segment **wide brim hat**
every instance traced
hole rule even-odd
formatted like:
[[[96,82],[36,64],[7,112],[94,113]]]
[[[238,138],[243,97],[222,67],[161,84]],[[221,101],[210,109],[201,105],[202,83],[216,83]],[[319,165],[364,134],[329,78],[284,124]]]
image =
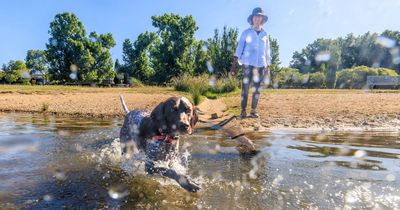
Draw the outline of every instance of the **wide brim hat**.
[[[253,9],[252,13],[248,18],[247,20],[251,26],[253,24],[252,22],[253,16],[262,16],[263,18],[263,24],[267,22],[268,21],[268,17],[260,7],[257,7]]]

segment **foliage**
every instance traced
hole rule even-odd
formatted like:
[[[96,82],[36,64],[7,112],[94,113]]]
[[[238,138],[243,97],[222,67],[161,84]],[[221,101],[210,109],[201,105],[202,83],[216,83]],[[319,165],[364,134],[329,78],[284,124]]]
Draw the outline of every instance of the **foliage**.
[[[78,19],[76,15],[72,13],[61,13],[56,15],[54,19],[50,24],[50,28],[49,32],[50,36],[49,41],[46,45],[46,54],[49,65],[49,73],[52,79],[60,83],[72,82],[76,80],[84,82],[96,82],[101,83],[105,78],[114,77],[111,55],[109,51],[116,44],[111,33],[98,35],[96,32],[91,32],[88,38],[83,25]],[[78,75],[75,77],[70,75],[72,74],[70,73]]]
[[[5,64],[4,63],[2,67],[3,71],[3,76],[6,82],[10,83],[16,83],[29,84],[30,78],[29,69],[27,69],[26,65],[23,61],[19,60],[15,61],[11,60],[7,65]]]
[[[368,76],[397,76],[397,72],[391,69],[381,68],[372,68],[365,66],[359,66],[352,68],[343,70],[337,73],[337,82],[336,86],[339,88],[343,88],[358,89],[362,88],[366,85],[367,77]]]
[[[176,14],[166,14],[159,16],[152,16],[152,25],[157,28],[158,39],[154,40],[154,47],[151,53],[155,74],[153,78],[155,83],[161,84],[168,81],[172,78],[185,74],[193,74],[194,70],[194,63],[195,61],[194,57],[195,53],[193,52],[195,42],[194,33],[199,29],[191,15],[183,17]]]
[[[39,72],[43,74],[44,75],[46,75],[48,70],[46,56],[46,51],[42,50],[28,50],[27,53],[25,61],[26,63],[27,68],[29,68],[31,72],[31,74],[34,74],[35,72]]]
[[[133,87],[144,87],[143,83],[139,80],[133,77],[131,77],[129,81],[130,86]]]
[[[6,73],[5,72],[3,69],[0,69],[0,83],[2,81],[5,76]]]
[[[327,85],[331,86],[334,81],[334,72],[340,69],[346,69],[358,66],[378,67],[394,69],[399,73],[400,71],[400,31],[393,31],[387,30],[380,34],[368,32],[359,36],[355,36],[352,34],[348,34],[345,38],[340,37],[336,39],[318,39],[300,51],[294,52],[290,67],[299,69],[303,73],[314,72],[319,71],[321,63],[318,60],[318,55],[322,52],[327,52],[330,56],[326,66],[327,74]]]
[[[199,40],[201,41],[195,41],[193,51],[194,49],[194,58],[195,62],[194,63],[194,67],[193,72],[194,70],[194,75],[201,75],[205,73],[209,73],[209,71],[207,67],[207,62],[209,59],[208,51],[206,50],[205,49],[207,44],[205,41]]]
[[[217,94],[228,93],[234,91],[238,88],[240,84],[239,80],[233,77],[223,76],[216,80],[214,75],[210,77],[208,74],[202,74],[204,75],[196,76],[184,75],[180,77],[174,78],[172,80],[172,84],[175,88],[175,90],[180,91],[192,93],[191,94],[194,101],[199,100],[201,95],[205,96],[215,98]]]
[[[290,68],[282,68],[276,75],[273,81],[273,83],[274,87],[287,88],[298,88],[303,86],[307,81],[303,80],[303,76],[299,71],[298,69]]]
[[[153,33],[146,32],[139,35],[136,41],[132,44],[130,40],[126,39],[123,44],[123,59],[124,63],[123,67],[118,69],[132,77],[136,78],[141,81],[145,82],[149,82],[155,73],[150,60],[149,54],[152,49],[154,40],[156,39],[156,35],[157,34]]]
[[[308,81],[307,86],[310,88],[321,88],[325,87],[324,85],[326,81],[325,80],[325,74],[322,72],[315,72],[313,73],[309,73],[308,76]],[[304,77],[306,77],[305,75]]]
[[[178,77],[172,79],[171,82],[172,86],[174,86],[175,90],[179,91],[188,92],[198,92],[202,95],[203,95],[207,92],[210,87],[209,82],[209,75],[205,74],[198,76],[192,76],[185,74],[185,75]]]
[[[226,73],[225,75],[216,80],[214,85],[212,85],[209,89],[210,92],[213,93],[217,93],[219,94],[232,92],[236,90],[240,85],[240,80],[235,77],[229,77]]]
[[[238,28],[229,28],[226,26],[224,26],[222,34],[220,36],[218,29],[214,29],[214,37],[207,40],[207,53],[210,60],[208,66],[209,73],[214,73],[220,75],[227,74],[229,71],[233,61],[233,57],[237,46]]]
[[[326,80],[326,85],[330,88],[334,88],[335,83],[336,79],[336,72],[340,68],[341,60],[341,49],[338,41],[329,39],[318,39],[311,44],[310,44],[300,52],[295,52],[290,66],[293,68],[299,69],[301,73],[311,73],[316,72],[323,68],[325,70]]]
[[[271,53],[271,65],[269,66],[269,70],[272,78],[281,70],[280,66],[281,62],[279,58],[279,45],[277,39],[275,39],[270,36],[269,37],[269,41]]]

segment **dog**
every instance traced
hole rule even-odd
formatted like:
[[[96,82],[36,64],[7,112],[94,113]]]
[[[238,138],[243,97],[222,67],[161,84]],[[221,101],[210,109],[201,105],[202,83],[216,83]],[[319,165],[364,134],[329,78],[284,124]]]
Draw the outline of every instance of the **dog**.
[[[177,157],[179,142],[179,135],[192,134],[195,126],[198,121],[198,117],[195,106],[185,97],[171,97],[157,105],[151,112],[144,110],[137,110],[129,111],[124,101],[122,96],[120,96],[123,109],[126,114],[123,125],[120,131],[120,139],[123,155],[129,156],[138,152],[144,152],[146,156],[145,170],[149,174],[158,174],[175,180],[185,189],[190,192],[197,192],[200,188],[197,184],[190,180],[188,176],[180,174],[174,170],[168,167],[160,167],[155,163],[163,161],[166,162]]]

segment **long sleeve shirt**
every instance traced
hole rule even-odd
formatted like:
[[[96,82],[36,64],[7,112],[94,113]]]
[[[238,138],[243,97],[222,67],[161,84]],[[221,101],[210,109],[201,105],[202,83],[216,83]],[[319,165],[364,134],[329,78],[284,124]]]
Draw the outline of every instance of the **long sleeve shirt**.
[[[252,28],[249,28],[242,32],[236,49],[235,56],[238,57],[238,61],[240,65],[247,65],[257,67],[266,67],[271,64],[270,48],[269,43],[268,34],[262,29],[259,34]]]

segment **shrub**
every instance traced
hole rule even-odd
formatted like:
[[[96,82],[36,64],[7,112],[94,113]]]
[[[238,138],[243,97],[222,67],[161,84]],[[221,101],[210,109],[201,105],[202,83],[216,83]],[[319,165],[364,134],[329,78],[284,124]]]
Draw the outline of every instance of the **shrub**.
[[[282,68],[275,76],[273,80],[273,84],[275,87],[288,88],[294,88],[301,87],[307,82],[306,79],[308,78],[304,78],[302,74],[300,73],[298,69],[288,68]]]
[[[135,78],[131,77],[129,80],[129,83],[131,87],[144,87],[144,84],[139,80]]]
[[[184,74],[183,76],[174,78],[171,81],[172,85],[176,88],[174,89],[178,91],[188,92],[192,93],[193,92],[197,92],[201,94],[199,95],[204,95],[207,91],[209,88],[209,82],[208,75],[204,74],[196,77]]]
[[[308,74],[308,87],[311,88],[323,88],[326,81],[325,76],[323,72],[314,72],[316,73],[312,73]]]
[[[337,73],[337,78],[336,87],[342,88],[359,89],[363,88],[366,84],[367,78],[367,76],[397,76],[397,74],[394,70],[382,68],[372,68],[365,66],[359,66],[357,67],[352,68],[348,69],[345,69]]]
[[[235,77],[230,77],[227,75],[223,75],[223,76],[215,81],[215,85],[209,88],[210,92],[219,94],[232,92],[236,90],[240,85],[240,80]]]
[[[0,69],[0,82],[5,76],[5,72],[4,71]]]
[[[196,106],[200,102],[201,96],[206,96],[206,97],[215,99],[218,94],[226,93],[234,91],[238,88],[240,84],[239,80],[235,78],[231,78],[226,75],[217,80],[209,77],[210,76],[205,74],[198,76],[194,76],[184,75],[180,77],[173,78],[171,81],[172,86],[174,86],[177,91],[189,92],[192,96],[193,101]]]

